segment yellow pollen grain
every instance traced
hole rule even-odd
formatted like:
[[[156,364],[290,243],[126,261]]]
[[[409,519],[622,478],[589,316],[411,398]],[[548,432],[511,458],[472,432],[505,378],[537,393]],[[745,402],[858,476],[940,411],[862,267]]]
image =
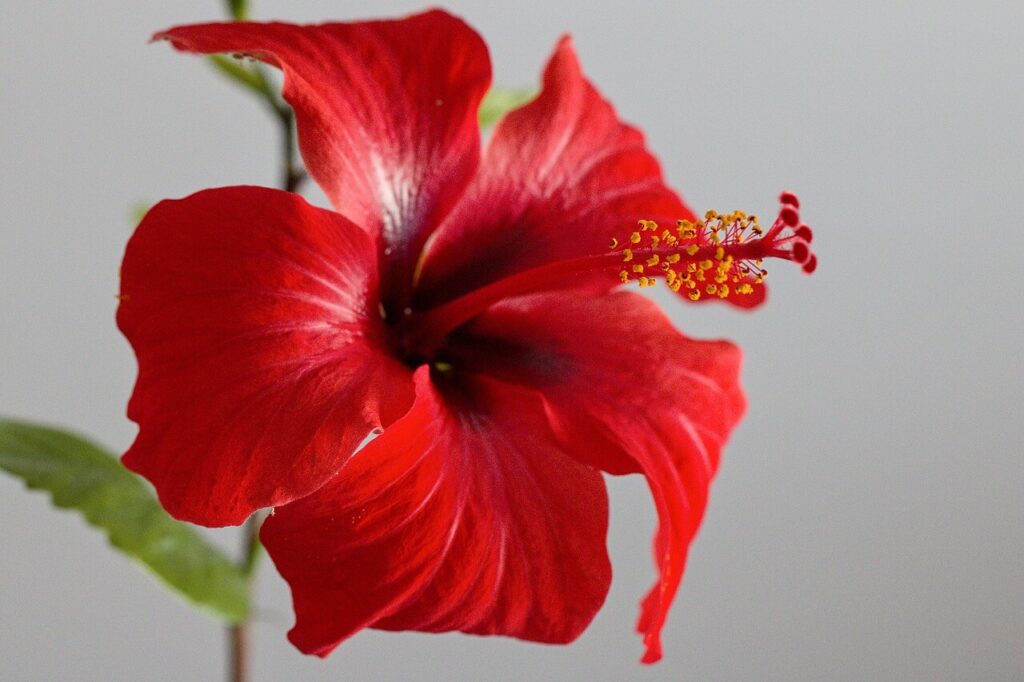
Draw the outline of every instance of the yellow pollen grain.
[[[628,283],[630,280],[630,276],[628,270],[621,270],[619,274],[620,280],[624,283]]]
[[[719,261],[723,261],[725,257],[725,252],[724,247],[720,246],[715,250],[715,259]]]
[[[633,244],[638,244],[641,240],[641,236],[640,232],[636,231],[630,235],[630,242]]]
[[[632,266],[633,273],[644,273],[644,266],[640,264],[636,264]]]
[[[660,259],[658,254],[654,254],[649,258],[647,259],[646,264],[649,266],[654,266],[659,263]]]
[[[631,249],[627,248],[623,251],[624,256],[623,258],[623,262],[629,262],[633,260],[633,253]]]
[[[692,257],[697,254],[700,249],[699,245],[693,244],[686,248],[686,254]]]
[[[709,295],[713,295],[717,292],[717,288],[715,284],[708,284],[705,290]]]
[[[710,270],[713,266],[713,262],[709,259],[705,259],[699,263],[701,270]]]
[[[688,292],[688,296],[690,300],[695,301],[699,300],[701,296],[700,292],[694,289]]]
[[[735,288],[736,293],[746,295],[753,293],[753,288],[749,283],[745,283]]]

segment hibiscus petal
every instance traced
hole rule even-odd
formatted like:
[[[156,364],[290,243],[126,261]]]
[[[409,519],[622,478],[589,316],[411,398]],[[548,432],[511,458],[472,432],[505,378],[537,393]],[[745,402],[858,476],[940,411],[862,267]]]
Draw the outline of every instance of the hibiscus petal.
[[[335,213],[310,206],[298,195],[255,187],[234,187],[201,192],[182,200],[162,202],[149,212],[128,244],[122,268],[118,325],[135,349],[140,371],[127,415],[140,426],[138,437],[124,458],[125,465],[153,482],[166,509],[175,517],[210,526],[238,524],[256,509],[281,504],[314,491],[337,471],[370,430],[387,425],[407,409],[413,395],[409,370],[388,356],[377,301],[377,277],[371,241],[359,228]]]
[[[300,650],[323,656],[364,626],[390,630],[449,631],[506,635],[539,642],[564,643],[577,638],[603,603],[612,575],[606,554],[607,498],[601,474],[564,454],[553,441],[536,394],[489,380],[453,380],[443,375],[432,379],[426,366],[416,374],[417,399],[410,411],[364,448],[320,491],[279,509],[267,521],[260,535],[281,574],[291,585],[297,622],[289,637]]]
[[[458,198],[480,162],[480,136],[476,115],[492,75],[487,47],[475,31],[459,19],[438,9],[400,20],[306,26],[277,23],[238,22],[177,27],[156,35],[170,40],[176,48],[192,52],[248,54],[284,70],[284,97],[295,110],[300,147],[308,170],[340,213],[383,238],[380,246],[402,274],[406,287],[422,243]],[[394,278],[384,272],[383,282]]]
[[[643,604],[639,626],[648,648],[643,661],[652,662],[661,657],[660,632],[683,572],[688,548],[702,520],[710,483],[717,469],[721,448],[746,407],[738,381],[740,350],[726,341],[695,341],[679,334],[653,302],[636,294],[620,293],[586,298],[561,294],[538,294],[504,302],[471,322],[450,344],[451,364],[458,370],[486,372],[498,378],[534,388],[543,395],[549,418],[563,447],[580,460],[614,473],[642,471],[648,480],[661,521],[654,550],[661,577]]]
[[[693,219],[693,213],[664,183],[659,163],[646,148],[641,131],[620,122],[613,108],[583,75],[569,37],[561,39],[545,71],[542,92],[534,101],[508,114],[496,127],[477,175],[461,201],[437,231],[427,248],[416,298],[423,305],[435,305],[512,273],[574,256],[606,252],[610,238],[632,229],[640,218],[662,221],[674,226],[678,219]],[[613,272],[608,287],[619,283]]]

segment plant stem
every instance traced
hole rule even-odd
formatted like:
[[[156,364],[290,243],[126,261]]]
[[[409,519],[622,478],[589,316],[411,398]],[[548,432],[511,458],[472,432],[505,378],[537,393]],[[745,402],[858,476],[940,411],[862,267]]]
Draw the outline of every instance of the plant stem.
[[[300,186],[307,176],[305,172],[296,160],[296,142],[294,112],[286,104],[279,104],[276,108],[278,118],[281,124],[282,146],[282,171],[281,188],[289,192],[297,192]]]
[[[250,678],[250,652],[251,616],[231,625],[228,630],[229,650],[228,682],[247,682]],[[249,518],[243,528],[243,557],[241,568],[251,584],[262,552],[258,534],[264,515],[258,512]]]
[[[229,627],[229,659],[228,682],[247,682],[250,678],[250,624],[248,619]]]

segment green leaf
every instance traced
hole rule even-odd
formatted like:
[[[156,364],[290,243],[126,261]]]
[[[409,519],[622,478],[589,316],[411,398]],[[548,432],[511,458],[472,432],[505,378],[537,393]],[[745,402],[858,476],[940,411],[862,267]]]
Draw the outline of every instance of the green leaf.
[[[30,489],[44,490],[50,493],[54,506],[80,511],[90,524],[106,532],[111,545],[141,563],[173,589],[205,610],[230,623],[244,620],[248,613],[249,585],[243,571],[202,538],[194,528],[169,516],[143,481],[124,468],[116,458],[93,443],[73,434],[29,423],[0,419],[0,468],[23,480]]]
[[[254,66],[250,66],[241,62],[235,58],[220,54],[214,54],[208,58],[212,66],[230,79],[242,85],[261,97],[267,97],[272,94],[268,83],[262,70]]]
[[[509,89],[496,87],[491,89],[484,98],[479,111],[479,120],[481,127],[489,127],[493,125],[508,112],[520,106],[535,97],[536,91],[532,89]]]
[[[244,21],[248,20],[249,16],[248,0],[227,0],[227,8],[232,18],[238,21]]]
[[[141,202],[136,202],[131,205],[130,215],[134,226],[137,226],[141,222],[152,206],[149,204]]]

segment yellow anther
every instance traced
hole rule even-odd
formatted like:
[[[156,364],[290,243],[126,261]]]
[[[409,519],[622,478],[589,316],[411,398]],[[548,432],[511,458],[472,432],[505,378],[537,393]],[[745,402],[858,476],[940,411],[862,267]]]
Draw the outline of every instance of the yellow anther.
[[[632,272],[645,274],[648,287],[655,282],[651,268],[660,267],[666,278],[667,285],[675,290],[686,288],[698,296],[715,295],[723,297],[754,292],[753,286],[762,282],[766,274],[759,259],[747,258],[741,254],[759,250],[735,247],[757,239],[766,233],[757,222],[757,217],[738,210],[724,213],[709,209],[700,220],[677,220],[675,230],[659,228],[656,222],[648,220],[638,220],[639,229],[630,235],[628,241],[641,250],[637,255],[644,266],[632,266]],[[623,249],[625,263],[634,259],[634,253],[628,249]],[[648,239],[642,233],[646,231],[655,232]],[[613,250],[618,244],[618,240],[612,240]],[[677,265],[685,261],[685,270]]]
[[[618,239],[613,237],[611,240],[609,247],[610,250],[614,250],[618,247],[619,243]]]
[[[688,292],[688,296],[690,300],[695,301],[699,300],[701,296],[700,292],[695,289]]]
[[[644,276],[639,278],[639,284],[641,288],[647,287],[651,281],[650,279]]]

